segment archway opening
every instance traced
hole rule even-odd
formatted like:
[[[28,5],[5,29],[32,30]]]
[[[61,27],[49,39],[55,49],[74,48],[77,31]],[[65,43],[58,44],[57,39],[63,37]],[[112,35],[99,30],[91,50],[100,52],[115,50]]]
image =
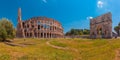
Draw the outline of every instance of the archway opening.
[[[99,38],[103,38],[102,29],[101,27],[98,27],[97,32],[97,37]]]

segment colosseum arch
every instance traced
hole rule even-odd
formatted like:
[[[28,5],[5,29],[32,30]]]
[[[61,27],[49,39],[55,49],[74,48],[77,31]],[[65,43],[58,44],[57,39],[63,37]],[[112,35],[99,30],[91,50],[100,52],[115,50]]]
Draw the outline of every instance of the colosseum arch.
[[[51,18],[43,17],[34,17],[27,20],[25,20],[23,21],[21,17],[21,8],[19,8],[18,13],[18,21],[17,30],[16,37],[21,38],[63,38],[64,37],[63,28],[61,24],[57,21]]]
[[[112,38],[112,17],[111,19],[112,15],[109,11],[109,13],[107,13],[101,16],[94,18],[90,20],[90,38]]]

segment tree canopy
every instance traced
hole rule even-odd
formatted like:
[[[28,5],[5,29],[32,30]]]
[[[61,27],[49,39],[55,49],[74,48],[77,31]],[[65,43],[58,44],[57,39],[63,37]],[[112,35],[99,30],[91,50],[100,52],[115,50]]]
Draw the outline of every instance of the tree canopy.
[[[1,20],[0,18],[0,40],[4,41],[4,40],[8,39],[6,38],[13,39],[15,36],[15,30],[12,23],[6,18],[2,18]]]
[[[119,35],[117,36],[120,36],[120,22],[117,27],[116,25],[114,28],[115,32]]]
[[[89,35],[90,31],[91,30],[85,29],[72,29],[65,34],[66,36],[79,35]]]

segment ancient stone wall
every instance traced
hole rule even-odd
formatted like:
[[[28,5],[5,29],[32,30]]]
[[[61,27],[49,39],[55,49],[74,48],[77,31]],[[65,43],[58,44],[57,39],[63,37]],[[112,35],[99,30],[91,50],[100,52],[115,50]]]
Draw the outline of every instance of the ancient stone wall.
[[[94,18],[90,20],[90,37],[93,38],[112,38],[112,15],[109,11],[109,13],[107,13],[98,17]]]
[[[63,29],[60,23],[57,21],[53,19],[45,17],[34,17],[30,19],[24,21],[20,20],[22,18],[19,18],[20,13],[19,15],[18,13],[18,20],[17,33],[17,37],[19,37],[24,38],[22,37],[27,38],[62,38],[64,36]],[[19,10],[18,12],[20,12]],[[23,22],[20,22],[21,21]]]

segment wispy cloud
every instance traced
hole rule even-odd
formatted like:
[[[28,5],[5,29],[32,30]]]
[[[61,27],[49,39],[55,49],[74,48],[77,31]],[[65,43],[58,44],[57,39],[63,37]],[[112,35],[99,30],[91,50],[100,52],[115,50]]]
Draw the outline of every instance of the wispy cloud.
[[[45,3],[47,3],[47,0],[41,0]]]
[[[102,8],[104,3],[102,1],[98,1],[97,4],[98,9],[99,8]]]
[[[94,18],[90,16],[86,18],[88,19],[87,20],[93,19]]]
[[[98,0],[97,3],[97,10],[96,8],[97,15],[99,15],[109,12],[111,12],[112,4],[111,5],[111,0]]]

